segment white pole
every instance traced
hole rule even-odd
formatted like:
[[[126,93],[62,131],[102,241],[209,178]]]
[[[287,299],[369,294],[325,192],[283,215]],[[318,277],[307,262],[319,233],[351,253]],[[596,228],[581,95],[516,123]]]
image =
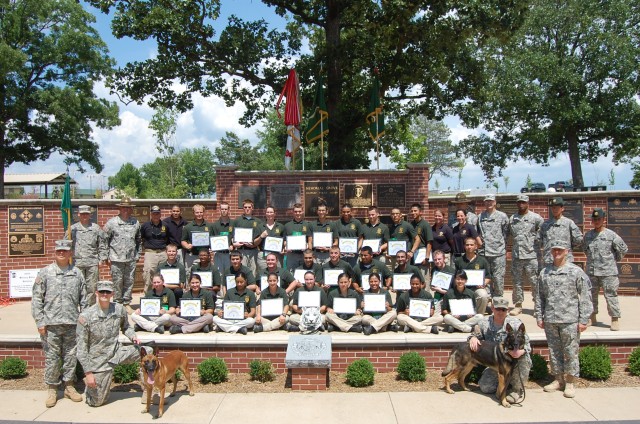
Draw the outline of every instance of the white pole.
[[[302,150],[302,169],[304,172],[305,168],[305,151],[304,147],[300,146],[300,150]]]

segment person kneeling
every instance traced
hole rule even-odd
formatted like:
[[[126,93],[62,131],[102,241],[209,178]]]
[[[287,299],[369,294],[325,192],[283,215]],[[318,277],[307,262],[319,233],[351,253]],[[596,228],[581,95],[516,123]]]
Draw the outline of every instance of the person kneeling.
[[[176,315],[172,316],[170,321],[172,325],[170,329],[171,334],[183,333],[187,334],[202,331],[207,334],[211,329],[216,298],[214,291],[201,290],[201,277],[197,274],[193,274],[190,279],[189,290],[184,292],[181,300],[180,307],[176,308]],[[199,311],[193,301],[199,301],[200,305]]]
[[[328,306],[326,316],[326,320],[329,324],[327,330],[332,331],[337,327],[340,331],[362,333],[362,312],[361,308],[362,301],[360,295],[354,290],[349,288],[351,285],[351,281],[347,273],[341,273],[338,277],[338,288],[331,291],[328,297]]]
[[[164,277],[159,273],[152,276],[152,288],[145,295],[145,299],[160,299],[160,307],[158,311],[147,312],[146,309],[143,313],[139,307],[131,316],[134,326],[134,331],[144,331],[155,332],[159,334],[164,334],[166,325],[170,323],[171,317],[175,312],[176,306],[175,296],[171,289],[164,287]]]
[[[247,277],[245,273],[241,271],[236,274],[235,278],[236,286],[228,290],[224,296],[223,307],[213,319],[218,329],[225,332],[247,334],[247,330],[252,328],[255,324],[256,308],[256,298],[254,292],[247,289]],[[241,303],[241,310],[232,307]]]

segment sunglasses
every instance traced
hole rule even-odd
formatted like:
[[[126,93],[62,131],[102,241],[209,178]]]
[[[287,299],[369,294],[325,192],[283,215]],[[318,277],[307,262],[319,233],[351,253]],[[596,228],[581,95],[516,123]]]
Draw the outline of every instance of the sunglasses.
[[[101,294],[105,295],[106,294],[112,294],[112,291],[108,290],[99,290],[98,293]]]
[[[507,310],[507,308],[495,308],[495,310],[503,312],[506,312]]]

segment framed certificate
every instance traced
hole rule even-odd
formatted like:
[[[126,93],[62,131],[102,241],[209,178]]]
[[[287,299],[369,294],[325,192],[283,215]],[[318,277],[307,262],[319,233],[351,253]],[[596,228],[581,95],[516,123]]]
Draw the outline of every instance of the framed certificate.
[[[423,263],[422,262],[426,259],[426,249],[427,248],[423,247],[417,249],[413,257],[414,263],[418,265]]]
[[[269,236],[265,238],[263,250],[266,251],[279,253],[282,252],[283,244],[283,238],[279,237],[273,237]]]
[[[466,285],[467,286],[480,286],[484,285],[484,280],[485,270],[464,270],[467,275],[468,279]]]
[[[393,274],[393,286],[394,290],[409,290],[412,288],[411,287],[410,283],[412,274]]]
[[[201,307],[202,303],[202,299],[180,299],[180,317],[199,317],[200,315]]]
[[[225,279],[226,285],[227,290],[231,289],[235,287],[236,287],[235,275],[227,275]]]
[[[208,271],[200,271],[202,272],[193,273],[199,275],[201,279],[201,287],[212,287],[213,283],[213,276],[212,272]]]
[[[297,269],[295,270],[294,271],[294,279],[304,284],[304,276],[307,272],[311,272],[313,271],[302,269]]]
[[[253,235],[253,228],[242,228],[234,227],[234,240],[239,243],[253,243],[254,240]]]
[[[320,291],[312,291],[300,290],[298,294],[298,307],[316,307],[320,308],[321,304],[321,295]]]
[[[191,235],[192,246],[195,247],[209,247],[210,240],[210,236],[208,232],[192,232]]]
[[[261,312],[261,316],[269,317],[278,316],[283,313],[284,305],[284,299],[280,298],[275,299],[260,299]]]
[[[159,316],[160,314],[161,302],[161,298],[140,298],[140,308],[142,316]]]
[[[445,290],[447,290],[450,288],[453,276],[454,275],[443,272],[438,271],[434,271],[430,284]]]
[[[365,290],[369,290],[370,286],[369,281],[369,275],[371,274],[362,274],[361,276],[361,280],[360,284],[362,289]],[[382,282],[381,285],[382,287]]]
[[[431,300],[421,299],[410,299],[409,309],[410,311],[410,316],[413,317],[427,318],[431,316]]]
[[[449,305],[451,309],[450,313],[455,316],[462,316],[460,315],[472,316],[476,314],[472,299],[449,299]]]
[[[266,290],[268,287],[268,276],[266,275],[264,275],[260,277],[260,289],[262,290]],[[280,277],[278,277],[278,286],[280,286]]]
[[[214,251],[224,251],[229,249],[228,238],[227,236],[212,236],[214,237],[210,237],[210,249]]]
[[[318,247],[322,247],[329,248],[333,245],[333,232],[313,232],[312,242],[314,248]]]
[[[383,294],[368,294],[364,293],[364,313],[386,313],[386,296]]]
[[[345,271],[341,269],[325,269],[324,272],[324,284],[331,286],[337,286],[338,284],[338,277],[340,274],[345,273]]]
[[[223,318],[227,320],[241,320],[245,318],[244,314],[245,310],[245,306],[244,302],[224,301],[223,304]]]
[[[355,238],[345,237],[341,237],[338,239],[338,243],[341,253],[357,253],[357,248],[358,238],[354,237]]]
[[[389,256],[396,256],[398,251],[407,251],[407,245],[406,241],[400,240],[389,240],[387,246],[387,251]]]
[[[357,309],[357,298],[345,298],[337,297],[333,299],[333,309],[335,313],[340,314],[355,314]]]
[[[177,268],[168,268],[166,269],[161,269],[160,272],[164,279],[164,285],[179,285],[180,283],[180,270]]]
[[[371,247],[371,248],[373,252],[374,253],[378,252],[380,249],[382,239],[363,239],[362,245],[361,247],[367,246]]]
[[[287,250],[296,251],[302,251],[307,249],[307,243],[306,236],[302,235],[294,235],[292,236],[287,236],[286,238],[287,246]]]

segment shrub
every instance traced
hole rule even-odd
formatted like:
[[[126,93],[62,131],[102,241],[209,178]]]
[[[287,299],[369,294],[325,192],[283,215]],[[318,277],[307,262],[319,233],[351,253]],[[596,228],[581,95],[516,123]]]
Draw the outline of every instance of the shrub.
[[[113,378],[116,383],[129,383],[139,379],[139,363],[137,362],[127,364],[120,364],[115,366],[113,373]]]
[[[473,383],[477,384],[479,381],[481,377],[483,372],[486,368],[486,366],[482,365],[476,365],[467,376],[466,378],[466,382],[469,383]]]
[[[640,376],[640,347],[638,347],[634,349],[629,357],[629,370],[632,375]]]
[[[399,379],[412,382],[419,381],[426,381],[426,367],[424,358],[416,352],[409,352],[404,354],[400,357],[397,369],[398,377]]]
[[[23,359],[16,357],[7,357],[0,362],[0,378],[5,379],[12,379],[24,377],[27,373],[27,363]]]
[[[275,380],[275,374],[271,362],[267,361],[252,360],[249,365],[250,370],[249,373],[252,381],[267,382]]]
[[[547,378],[549,374],[548,364],[544,357],[539,354],[531,354],[532,364],[529,376],[530,380],[543,380]]]
[[[208,358],[200,363],[197,367],[200,381],[205,384],[213,383],[214,384],[218,384],[227,380],[228,370],[224,360],[217,358]]]
[[[605,346],[587,346],[581,350],[579,354],[580,372],[580,376],[587,379],[598,380],[605,380],[609,378],[612,372],[611,358],[610,354]]]
[[[362,358],[351,363],[347,369],[346,376],[346,380],[347,384],[353,387],[363,387],[372,385],[374,381],[375,370],[371,362],[368,359]]]

